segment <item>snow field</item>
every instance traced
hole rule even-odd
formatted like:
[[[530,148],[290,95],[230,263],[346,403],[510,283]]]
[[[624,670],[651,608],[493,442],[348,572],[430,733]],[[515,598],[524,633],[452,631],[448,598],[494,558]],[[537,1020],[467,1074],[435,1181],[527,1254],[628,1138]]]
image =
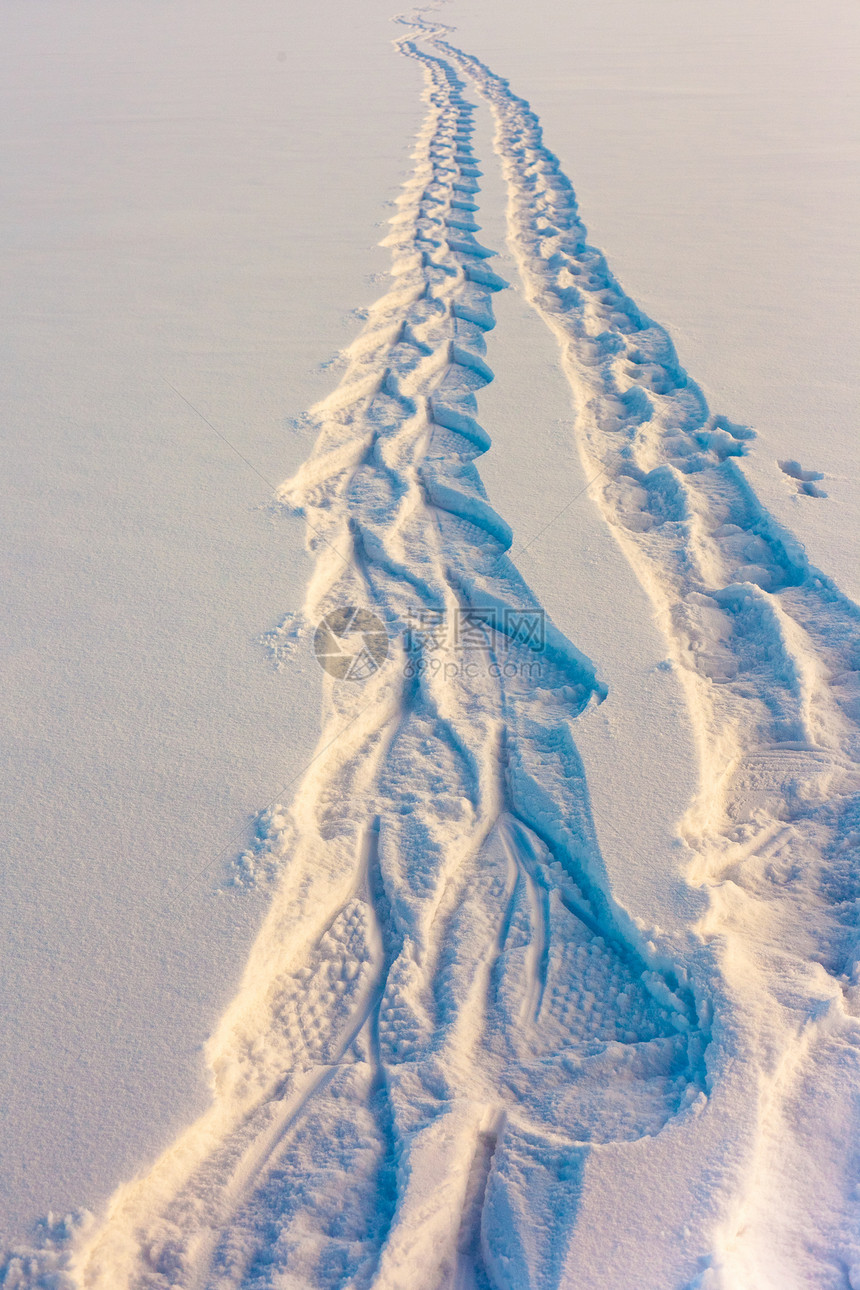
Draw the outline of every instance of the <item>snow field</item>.
[[[346,354],[341,384],[311,411],[318,444],[279,497],[306,519],[314,565],[302,620],[275,633],[278,657],[319,621],[356,623],[351,606],[369,607],[389,633],[389,658],[378,671],[365,645],[359,684],[325,680],[323,735],[290,809],[272,810],[255,862],[282,875],[239,991],[208,1046],[214,1101],[152,1168],[116,1192],[105,1215],[58,1255],[62,1281],[91,1287],[459,1286],[743,1287],[840,1286],[856,1282],[857,973],[856,892],[859,611],[759,499],[743,467],[753,432],[713,411],[680,362],[669,334],[632,300],[585,231],[572,187],[529,104],[427,9],[407,21],[397,48],[426,75],[427,116],[392,227],[393,283]],[[699,787],[673,841],[660,825],[624,877],[622,856],[604,859],[578,742],[612,702],[601,667],[556,625],[527,579],[514,515],[491,503],[476,463],[493,439],[484,392],[492,381],[494,301],[509,289],[490,248],[478,242],[483,169],[471,92],[490,104],[508,199],[508,245],[526,297],[556,345],[573,400],[572,427],[590,497],[649,600],[668,655],[659,713],[682,691],[698,756]],[[821,474],[785,457],[779,468],[801,490]],[[35,1286],[52,1255],[29,1271],[7,1264],[6,1274]],[[591,735],[598,776],[606,773],[608,745]],[[651,884],[640,872],[644,855],[657,857]]]

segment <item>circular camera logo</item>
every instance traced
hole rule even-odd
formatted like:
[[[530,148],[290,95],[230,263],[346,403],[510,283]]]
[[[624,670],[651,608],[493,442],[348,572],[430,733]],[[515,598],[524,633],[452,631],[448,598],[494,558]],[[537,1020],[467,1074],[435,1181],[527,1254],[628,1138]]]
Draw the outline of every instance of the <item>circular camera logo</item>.
[[[320,666],[336,679],[360,682],[368,678],[380,668],[388,656],[389,640],[383,621],[369,610],[348,606],[330,611],[319,623],[314,636],[313,649]]]

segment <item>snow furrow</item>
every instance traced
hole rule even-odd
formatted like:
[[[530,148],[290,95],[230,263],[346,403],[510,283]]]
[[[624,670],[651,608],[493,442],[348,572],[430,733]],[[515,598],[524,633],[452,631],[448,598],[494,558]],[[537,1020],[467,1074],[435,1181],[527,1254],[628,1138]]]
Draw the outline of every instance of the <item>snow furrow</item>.
[[[87,1290],[225,1290],[229,1287],[515,1287],[556,1285],[559,1235],[534,1212],[553,1213],[558,1192],[575,1190],[585,1144],[653,1136],[698,1097],[705,1040],[690,993],[599,884],[601,864],[573,728],[584,708],[606,696],[592,665],[551,623],[510,560],[511,529],[488,500],[474,461],[490,443],[478,419],[478,393],[491,379],[483,334],[493,326],[492,294],[505,286],[475,238],[479,170],[471,143],[473,111],[451,62],[403,37],[399,50],[424,68],[429,113],[392,229],[393,287],[371,310],[338,389],[313,411],[320,431],[311,460],[282,491],[283,500],[307,515],[316,562],[304,610],[308,623],[329,622],[326,659],[371,616],[385,627],[388,657],[381,667],[367,646],[330,672],[320,749],[271,845],[284,871],[236,998],[208,1047],[214,1089],[211,1108],[144,1175],[115,1194],[105,1218],[77,1249],[72,1275]]]

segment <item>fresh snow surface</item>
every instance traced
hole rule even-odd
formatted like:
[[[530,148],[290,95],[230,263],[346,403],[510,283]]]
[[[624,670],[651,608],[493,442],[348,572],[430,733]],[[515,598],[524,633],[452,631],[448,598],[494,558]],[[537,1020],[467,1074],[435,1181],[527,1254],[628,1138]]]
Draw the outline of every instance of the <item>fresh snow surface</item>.
[[[355,312],[376,297],[390,257],[376,245],[403,177],[423,111],[415,70],[393,54],[387,6],[331,26],[311,3],[282,13],[267,4],[9,2],[2,13],[4,363],[2,528],[4,773],[0,1076],[0,1231],[21,1232],[47,1211],[98,1205],[207,1103],[203,1044],[233,993],[265,903],[260,897],[217,897],[233,861],[254,838],[254,819],[305,766],[319,734],[320,673],[313,659],[297,653],[278,671],[260,640],[300,606],[309,570],[302,523],[270,508],[273,487],[306,457],[314,440],[300,420],[333,379],[323,367],[356,331]]]
[[[278,15],[267,8],[8,6],[5,61],[14,220],[3,246],[14,276],[8,456],[10,833],[4,924],[4,1112],[0,1154],[7,1251],[0,1284],[18,1287],[427,1287],[771,1288],[860,1286],[860,969],[856,913],[860,715],[856,437],[854,433],[848,79],[857,16],[844,5],[680,6],[668,0],[576,11],[540,0],[527,11],[467,0],[410,14],[392,28],[380,6]],[[371,244],[387,214],[390,279]],[[313,365],[345,345],[334,370]]]

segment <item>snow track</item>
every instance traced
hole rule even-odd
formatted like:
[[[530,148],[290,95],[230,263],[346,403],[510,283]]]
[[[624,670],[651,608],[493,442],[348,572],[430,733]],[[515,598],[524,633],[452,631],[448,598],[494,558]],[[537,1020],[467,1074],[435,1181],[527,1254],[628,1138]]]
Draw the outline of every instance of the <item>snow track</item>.
[[[692,880],[711,886],[711,910],[700,929],[703,938],[725,941],[726,1000],[746,1034],[758,1072],[760,1137],[715,1258],[712,1284],[734,1286],[843,1285],[857,1223],[856,1202],[847,1193],[857,1170],[857,1152],[832,1141],[833,1123],[857,1126],[860,1033],[849,1001],[859,972],[857,846],[860,799],[860,614],[758,502],[738,464],[752,432],[710,412],[701,391],[682,369],[669,334],[642,313],[616,280],[601,253],[588,244],[571,184],[543,140],[538,117],[505,80],[430,29],[436,47],[470,78],[492,107],[509,198],[509,237],[530,301],[558,339],[577,412],[578,439],[594,497],[657,610],[687,695],[699,743],[702,788],[683,825]],[[802,1108],[806,1099],[829,1121],[826,1181],[814,1168],[801,1180],[811,1143]],[[830,1236],[811,1257],[804,1234],[811,1221]],[[830,1088],[833,1069],[842,1069],[843,1092]],[[785,1173],[798,1175],[787,1199]]]
[[[472,108],[451,65],[406,39],[401,52],[423,63],[430,111],[391,237],[395,286],[372,310],[338,389],[315,412],[321,430],[315,453],[283,496],[308,515],[318,560],[305,611],[311,622],[352,603],[373,610],[388,626],[391,657],[362,684],[332,683],[320,754],[298,794],[281,848],[290,852],[282,882],[236,1001],[209,1047],[216,1087],[212,1110],[143,1178],[116,1195],[107,1220],[78,1256],[76,1275],[84,1286],[208,1287],[290,1285],[418,1286],[551,1284],[559,1254],[549,1206],[561,1167],[577,1161],[584,1143],[655,1133],[698,1093],[703,1045],[690,995],[645,960],[632,928],[594,881],[596,843],[572,728],[583,707],[605,695],[590,663],[547,620],[506,554],[512,533],[485,496],[474,462],[490,441],[477,418],[476,394],[493,377],[484,357],[494,292],[505,287],[475,236],[479,171],[471,148]],[[535,1212],[544,1205],[545,1237],[534,1233]]]
[[[706,1286],[789,1286],[800,1260],[820,1286],[845,1284],[852,1152],[843,1143],[828,1194],[804,1184],[802,1159],[815,1145],[797,1126],[809,1102],[835,1123],[857,1124],[857,883],[860,615],[759,505],[738,465],[750,433],[713,414],[680,366],[669,335],[639,311],[586,240],[573,193],[528,104],[484,65],[445,40],[442,28],[417,20],[397,46],[425,72],[428,113],[391,233],[393,287],[370,311],[338,387],[313,413],[320,433],[312,456],[281,496],[307,516],[316,563],[303,615],[311,625],[354,605],[377,616],[389,637],[385,664],[360,657],[362,680],[329,680],[319,750],[289,811],[274,811],[269,848],[284,861],[281,878],[236,999],[209,1044],[213,1105],[143,1176],[117,1191],[102,1222],[77,1245],[68,1275],[86,1290],[212,1290],[311,1287],[507,1290],[573,1285],[569,1252],[587,1155],[602,1144],[636,1143],[697,1114],[730,1062],[728,1030],[749,1073],[758,1134],[739,1151],[734,1194],[714,1232]],[[644,937],[606,891],[575,732],[579,714],[606,695],[591,662],[551,623],[508,555],[513,531],[487,498],[475,462],[491,443],[479,415],[479,393],[492,379],[483,336],[494,326],[492,296],[507,287],[476,237],[480,173],[464,77],[491,103],[509,196],[509,236],[532,304],[558,338],[593,496],[658,610],[700,739],[702,792],[683,823],[693,880],[712,888],[700,948],[680,963]],[[810,1211],[842,1252],[800,1250],[796,1234]],[[825,1096],[822,1081],[835,1045],[848,1091]],[[789,1195],[777,1195],[786,1168],[798,1181]],[[696,978],[704,963],[721,965],[711,981]]]

